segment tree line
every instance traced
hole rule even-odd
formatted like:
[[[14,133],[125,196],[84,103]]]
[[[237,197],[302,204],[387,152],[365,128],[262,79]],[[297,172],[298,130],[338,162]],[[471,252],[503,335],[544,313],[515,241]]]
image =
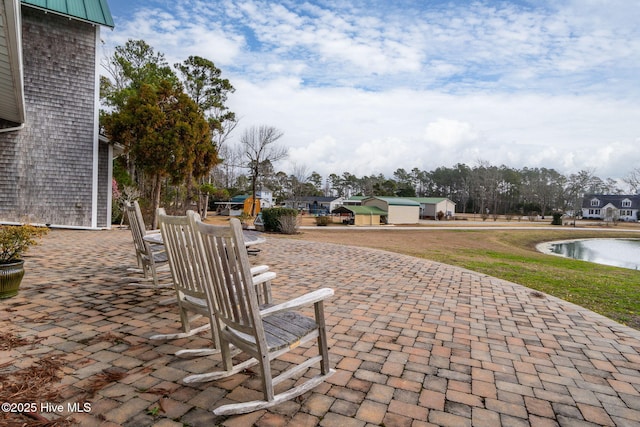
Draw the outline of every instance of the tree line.
[[[451,167],[439,167],[428,172],[415,167],[409,171],[401,168],[396,170],[390,178],[382,174],[359,176],[346,171],[341,174],[332,173],[325,178],[316,172],[307,173],[304,167],[294,167],[294,172],[289,174],[282,171],[275,172],[271,164],[264,164],[259,185],[272,191],[277,201],[294,200],[310,196],[349,197],[354,195],[371,196],[420,197],[446,197],[456,203],[456,211],[460,213],[489,213],[501,215],[526,215],[533,214],[548,215],[554,212],[579,212],[584,194],[636,194],[640,188],[640,168],[634,170],[621,182],[609,178],[601,179],[591,170],[582,170],[574,174],[564,175],[553,169],[527,167],[520,169],[492,165],[487,162],[480,162],[476,165],[457,164]],[[246,193],[248,180],[242,173],[228,175],[229,169],[222,169],[218,165],[216,173],[217,181],[232,194]]]

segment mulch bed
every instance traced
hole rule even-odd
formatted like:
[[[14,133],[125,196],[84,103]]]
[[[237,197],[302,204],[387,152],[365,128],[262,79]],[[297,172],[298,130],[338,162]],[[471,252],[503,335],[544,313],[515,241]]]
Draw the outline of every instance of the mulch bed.
[[[57,385],[62,378],[63,359],[55,356],[45,356],[39,359],[35,359],[31,365],[25,368],[17,369],[12,361],[0,365],[0,402],[11,404],[28,404],[25,408],[21,405],[15,405],[0,412],[0,424],[9,427],[57,427],[69,426],[73,424],[73,419],[68,416],[58,416],[54,419],[49,419],[40,414],[38,410],[34,411],[29,410],[18,412],[18,409],[30,409],[39,408],[41,403],[61,401],[61,390]],[[0,351],[10,351],[15,348],[30,345],[34,348],[42,340],[38,338],[29,339],[23,338],[9,332],[0,332]]]

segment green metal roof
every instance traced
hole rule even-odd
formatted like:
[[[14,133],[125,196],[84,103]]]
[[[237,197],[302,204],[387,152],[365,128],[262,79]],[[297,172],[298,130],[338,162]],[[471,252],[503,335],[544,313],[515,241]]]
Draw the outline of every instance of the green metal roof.
[[[244,203],[250,196],[251,195],[239,195],[232,197],[230,202],[236,204],[240,203]]]
[[[357,215],[387,215],[387,212],[377,207],[373,206],[363,206],[347,205],[343,205],[333,210],[332,212],[337,213],[345,212],[345,210]]]
[[[108,4],[106,0],[20,0],[23,5],[31,6],[37,8],[50,12],[55,13],[68,17],[80,20],[113,28],[114,24],[113,19]]]
[[[374,196],[372,198],[384,201],[385,202],[389,205],[392,206],[418,206],[420,205],[417,201],[411,200],[407,198],[389,197]]]

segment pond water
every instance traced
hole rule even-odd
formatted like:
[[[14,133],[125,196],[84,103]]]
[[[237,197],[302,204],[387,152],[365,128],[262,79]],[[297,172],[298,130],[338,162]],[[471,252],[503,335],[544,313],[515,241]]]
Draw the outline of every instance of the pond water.
[[[640,239],[587,239],[562,242],[551,242],[548,249],[554,254],[576,259],[607,265],[639,270],[640,268]]]

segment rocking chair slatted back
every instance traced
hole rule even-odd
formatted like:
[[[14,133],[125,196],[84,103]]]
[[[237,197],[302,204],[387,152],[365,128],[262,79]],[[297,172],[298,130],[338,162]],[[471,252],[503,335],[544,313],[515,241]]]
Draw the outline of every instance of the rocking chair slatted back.
[[[174,285],[176,291],[182,294],[193,298],[206,299],[206,295],[202,284],[204,280],[205,273],[202,264],[194,262],[197,258],[197,251],[194,231],[187,216],[172,216],[166,215],[164,209],[159,209],[158,215],[159,219],[160,229],[166,250]]]
[[[139,258],[153,258],[148,243],[143,240],[143,238],[146,233],[146,229],[139,205],[137,201],[132,202],[134,203],[125,202],[125,208],[133,238],[136,253]]]
[[[213,311],[207,304],[206,295],[203,287],[205,271],[205,267],[198,263],[195,233],[188,216],[168,216],[163,208],[159,208],[158,213],[159,224],[162,237],[162,242],[167,257],[175,294],[174,300],[178,305],[182,331],[178,333],[169,333],[152,335],[150,339],[156,340],[185,338],[206,330],[211,330],[213,345],[211,349],[186,349],[178,351],[176,355],[186,354],[195,355],[211,354],[217,352],[216,345],[218,341],[217,329],[213,328]],[[209,323],[196,327],[191,324],[201,316],[205,316],[209,319]],[[191,211],[187,214],[198,215]],[[195,316],[190,315],[195,312]]]
[[[172,285],[159,285],[158,269],[167,263],[166,254],[163,247],[157,245],[153,245],[144,240],[147,232],[143,217],[138,202],[134,201],[133,203],[125,203],[125,208],[133,238],[138,265],[144,274],[145,279],[148,279],[150,274],[153,281],[153,286],[157,288]]]
[[[253,281],[247,252],[241,228],[237,227],[219,227],[198,223],[196,226],[201,233],[203,249],[201,255],[207,258],[202,262],[209,265],[209,272],[211,276],[209,283],[214,284],[214,291],[215,301],[211,301],[217,308],[217,316],[220,322],[238,331],[249,334],[253,334],[256,323],[255,314],[258,310],[256,290]],[[232,224],[237,220],[231,219]]]

